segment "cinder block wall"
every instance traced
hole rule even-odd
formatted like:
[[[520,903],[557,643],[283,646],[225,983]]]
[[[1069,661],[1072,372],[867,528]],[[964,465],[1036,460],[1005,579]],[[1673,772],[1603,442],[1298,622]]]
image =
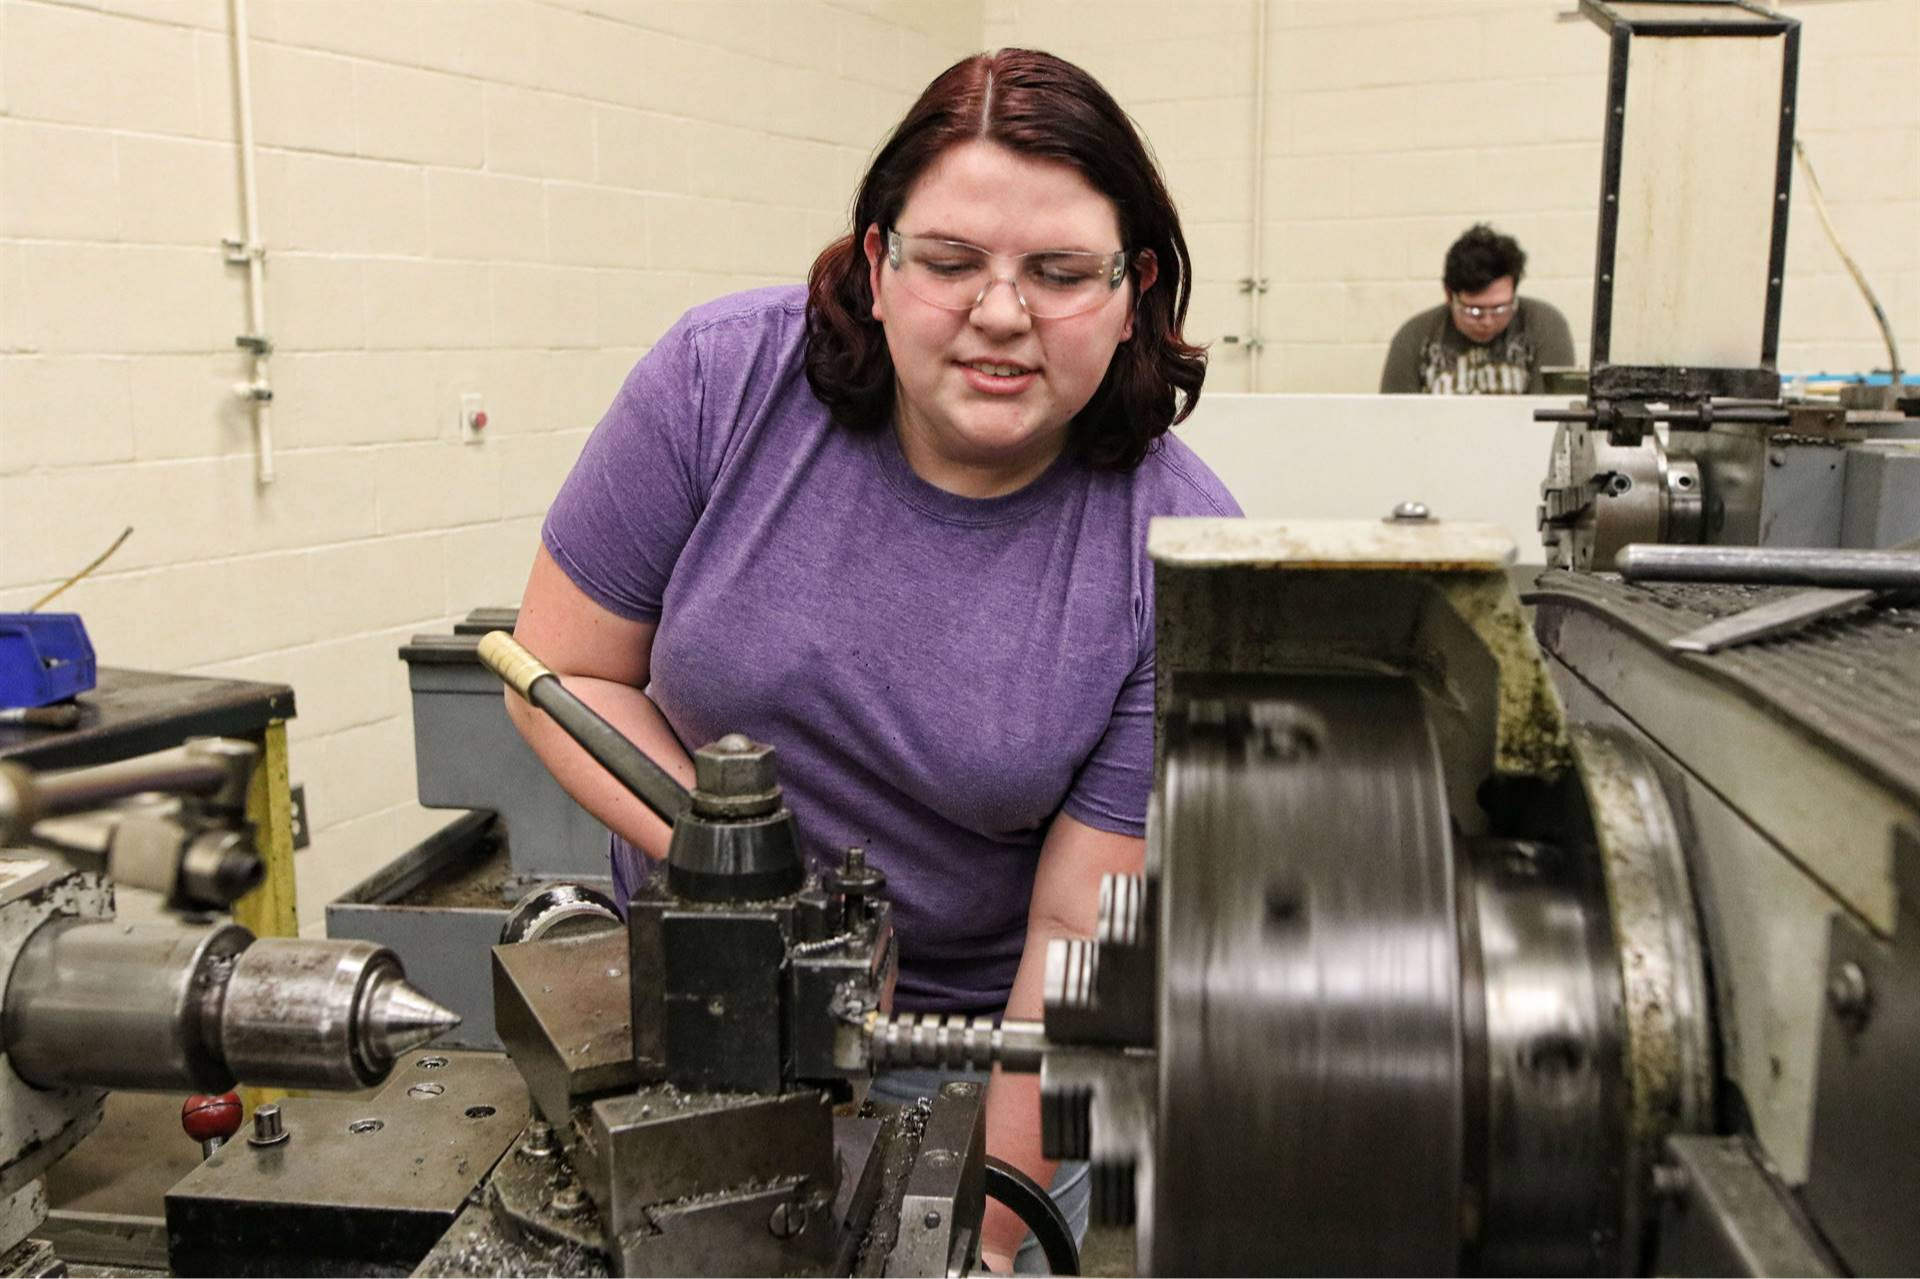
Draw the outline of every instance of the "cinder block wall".
[[[1149,133],[1182,207],[1197,268],[1191,333],[1216,343],[1209,385],[1228,390],[1358,392],[1375,390],[1387,343],[1403,319],[1440,301],[1444,249],[1472,221],[1487,220],[1520,238],[1532,261],[1525,289],[1566,311],[1584,361],[1590,312],[1607,40],[1568,0],[1265,0],[1186,4],[1168,0],[986,0],[986,45],[1033,44],[1078,60],[1103,79]],[[1905,0],[1787,0],[1777,7],[1803,23],[1799,127],[1845,243],[1873,281],[1913,364],[1920,339],[1920,4]],[[1819,226],[1796,171],[1781,349],[1783,371],[1843,371],[1885,366],[1886,354],[1871,316]],[[1251,274],[1255,53],[1262,9],[1267,18],[1263,272],[1271,283],[1256,320],[1236,282]],[[1253,331],[1264,336],[1257,386],[1250,384],[1246,347],[1219,339]]]
[[[257,487],[248,414],[230,392],[249,372],[233,341],[248,328],[243,269],[224,265],[220,241],[241,231],[234,79],[227,0],[0,1],[0,611],[22,608],[133,525],[136,533],[103,571],[59,601],[84,615],[104,663],[290,682],[297,692],[292,771],[307,787],[316,840],[298,859],[302,918],[312,925],[329,897],[448,818],[416,808],[402,641],[479,605],[517,600],[545,505],[629,366],[688,303],[744,287],[800,278],[820,245],[839,232],[864,158],[928,78],[979,43],[980,4],[793,0],[248,0],[279,479]],[[491,420],[480,445],[459,442],[458,396],[481,392]]]
[[[1393,326],[1437,297],[1441,252],[1464,224],[1484,216],[1521,236],[1536,262],[1530,285],[1586,329],[1604,42],[1587,23],[1555,21],[1572,0],[1267,0],[1266,273],[1273,283],[1255,320],[1236,282],[1251,271],[1255,0],[249,0],[279,481],[257,487],[248,415],[230,391],[248,373],[232,342],[247,326],[243,271],[223,263],[220,240],[241,230],[228,0],[0,0],[0,610],[23,607],[134,524],[135,536],[103,571],[61,601],[85,615],[106,663],[285,681],[298,690],[292,766],[308,788],[316,842],[300,859],[302,916],[445,819],[416,808],[401,641],[479,605],[517,598],[543,508],[628,367],[687,304],[744,286],[796,277],[837,230],[868,151],[934,72],[977,47],[1038,44],[1085,63],[1145,125],[1184,209],[1198,277],[1191,330],[1215,345],[1215,389],[1247,389],[1248,359],[1226,336],[1263,332],[1260,391],[1371,390]],[[1806,24],[1800,118],[1842,230],[1920,356],[1920,6],[1901,0],[1807,0],[1785,6]],[[1796,200],[1783,364],[1793,369],[1878,364],[1881,348],[1801,194]],[[459,443],[458,396],[480,392],[492,421],[481,445]]]

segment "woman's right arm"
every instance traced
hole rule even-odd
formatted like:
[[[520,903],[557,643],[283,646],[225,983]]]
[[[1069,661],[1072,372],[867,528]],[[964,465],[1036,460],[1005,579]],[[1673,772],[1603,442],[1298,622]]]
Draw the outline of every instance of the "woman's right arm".
[[[691,758],[651,699],[642,691],[649,681],[651,650],[656,624],[622,618],[590,599],[557,565],[544,547],[539,548],[520,606],[514,637],[561,678],[564,684],[683,785],[691,789],[695,777]],[[505,695],[509,716],[533,750],[567,792],[601,822],[656,860],[665,857],[671,830],[544,714],[508,690]]]

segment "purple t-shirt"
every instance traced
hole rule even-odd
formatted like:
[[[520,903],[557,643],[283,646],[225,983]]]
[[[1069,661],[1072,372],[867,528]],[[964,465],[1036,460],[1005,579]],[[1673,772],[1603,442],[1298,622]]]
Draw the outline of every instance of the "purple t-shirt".
[[[805,290],[788,286],[731,296],[688,312],[634,369],[549,509],[542,540],[555,561],[591,599],[624,618],[656,622],[649,693],[688,748],[737,730],[777,747],[779,774],[809,860],[817,866],[855,843],[887,874],[901,949],[900,1008],[945,1011],[1002,1008],[1018,965],[1041,839],[1059,811],[1104,831],[1142,835],[1153,770],[1154,662],[1151,573],[1144,546],[1151,516],[1239,514],[1224,486],[1184,445],[1166,436],[1132,473],[1093,470],[1065,455],[1021,491],[987,500],[955,496],[918,478],[890,430],[862,433],[835,426],[804,378]],[[616,836],[614,870],[623,895],[642,878],[645,858]]]

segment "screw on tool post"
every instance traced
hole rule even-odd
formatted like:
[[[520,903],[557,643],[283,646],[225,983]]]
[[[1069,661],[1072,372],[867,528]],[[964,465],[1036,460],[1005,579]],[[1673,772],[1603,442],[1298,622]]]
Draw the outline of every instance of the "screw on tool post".
[[[822,877],[822,885],[830,893],[842,896],[845,904],[844,915],[847,927],[852,927],[865,916],[866,903],[880,895],[886,887],[888,877],[881,871],[867,862],[864,847],[850,846],[845,849],[842,865],[827,870]]]

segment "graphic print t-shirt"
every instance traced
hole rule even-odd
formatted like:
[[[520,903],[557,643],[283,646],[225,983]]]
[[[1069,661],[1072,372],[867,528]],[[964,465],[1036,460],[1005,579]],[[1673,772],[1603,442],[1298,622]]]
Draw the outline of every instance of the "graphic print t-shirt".
[[[1572,335],[1563,316],[1549,305],[1532,298],[1521,298],[1509,327],[1489,342],[1475,344],[1455,327],[1446,303],[1413,317],[1396,335],[1383,370],[1382,393],[1465,394],[1522,394],[1542,391],[1541,367],[1573,364]]]

